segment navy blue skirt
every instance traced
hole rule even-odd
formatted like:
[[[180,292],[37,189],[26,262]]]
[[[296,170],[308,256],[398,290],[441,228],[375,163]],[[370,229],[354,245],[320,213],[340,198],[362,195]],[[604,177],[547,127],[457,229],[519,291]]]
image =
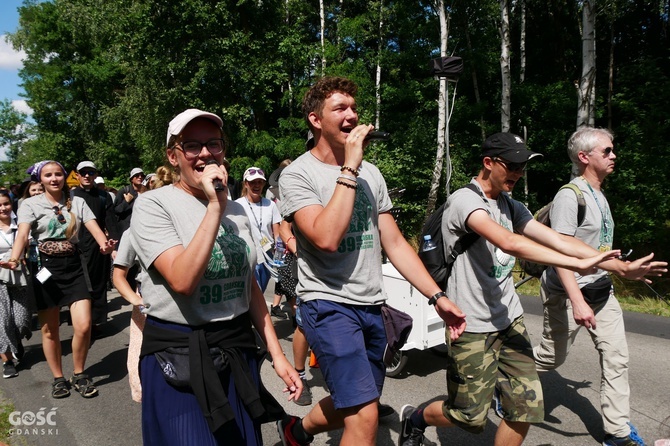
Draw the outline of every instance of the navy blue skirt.
[[[142,387],[142,429],[144,445],[178,446],[185,445],[231,445],[262,446],[261,424],[251,418],[238,397],[234,382],[230,375],[220,376],[222,383],[235,416],[235,421],[226,424],[216,431],[212,433],[194,395],[191,390],[178,389],[167,383],[153,354],[149,354],[140,360],[140,376]],[[254,353],[245,355],[255,383],[260,389],[260,372],[258,362]],[[172,324],[148,318],[146,323],[189,333],[191,329],[182,325]]]

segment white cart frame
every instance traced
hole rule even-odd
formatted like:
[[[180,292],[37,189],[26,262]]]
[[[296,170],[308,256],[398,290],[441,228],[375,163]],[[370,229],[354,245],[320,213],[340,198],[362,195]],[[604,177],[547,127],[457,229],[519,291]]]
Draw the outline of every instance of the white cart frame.
[[[433,306],[429,305],[426,298],[420,293],[405,279],[399,273],[391,263],[384,263],[382,267],[384,289],[387,297],[387,304],[410,315],[413,319],[413,328],[405,345],[396,354],[393,362],[386,370],[386,376],[393,377],[401,373],[408,360],[406,352],[412,349],[422,350],[445,345],[445,323],[439,316]]]

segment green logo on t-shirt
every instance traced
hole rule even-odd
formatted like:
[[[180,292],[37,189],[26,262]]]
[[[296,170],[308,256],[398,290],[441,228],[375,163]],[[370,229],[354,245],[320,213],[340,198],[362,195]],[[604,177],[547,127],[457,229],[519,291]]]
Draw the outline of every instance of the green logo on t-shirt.
[[[369,232],[372,225],[372,205],[367,195],[360,186],[356,191],[356,195],[352,217],[347,234],[343,239],[338,248],[338,253],[349,252],[366,249],[370,249],[374,247],[374,234]]]
[[[232,226],[227,228],[221,225],[218,232],[215,243],[212,249],[212,254],[203,277],[208,280],[225,279],[236,277],[245,278],[249,271],[248,254],[249,256],[249,247],[245,241],[234,233]]]

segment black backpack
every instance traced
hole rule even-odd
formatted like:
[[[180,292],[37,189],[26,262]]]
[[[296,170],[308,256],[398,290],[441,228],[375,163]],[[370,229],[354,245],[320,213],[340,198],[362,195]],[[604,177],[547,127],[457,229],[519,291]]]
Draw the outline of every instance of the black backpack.
[[[566,189],[571,189],[576,194],[578,206],[577,221],[579,227],[583,222],[585,217],[586,205],[584,194],[575,183],[569,183],[562,186],[559,190]],[[522,259],[519,260],[520,265],[525,273],[534,277],[540,278],[547,267],[546,265]],[[534,217],[537,221],[551,228],[550,213],[553,200],[537,211]]]
[[[445,201],[426,221],[422,229],[421,241],[425,235],[430,235],[432,241],[436,244],[437,248],[426,252],[423,251],[423,246],[420,247],[419,256],[427,270],[435,282],[439,285],[442,290],[446,290],[447,283],[454,262],[458,256],[466,251],[480,236],[474,232],[466,234],[457,240],[451,253],[445,257],[442,233],[441,229],[443,216],[447,204]],[[470,183],[464,187],[480,194],[482,194],[474,184]]]

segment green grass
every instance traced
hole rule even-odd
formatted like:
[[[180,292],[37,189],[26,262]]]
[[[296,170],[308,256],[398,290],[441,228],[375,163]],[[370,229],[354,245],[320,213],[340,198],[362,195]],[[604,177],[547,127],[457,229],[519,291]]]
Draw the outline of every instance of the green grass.
[[[626,311],[670,317],[670,297],[660,298],[646,285],[643,282],[623,280],[617,276],[612,276],[617,298],[623,310]],[[540,280],[534,277],[516,290],[519,294],[535,296],[540,296]],[[657,278],[661,286],[652,285],[655,290],[664,296],[662,290],[667,283]],[[517,271],[513,272],[515,284],[521,279],[521,273]]]
[[[9,414],[15,410],[13,403],[9,400],[0,392],[0,442],[6,444],[10,444],[10,437],[9,432],[12,427],[9,421]]]

